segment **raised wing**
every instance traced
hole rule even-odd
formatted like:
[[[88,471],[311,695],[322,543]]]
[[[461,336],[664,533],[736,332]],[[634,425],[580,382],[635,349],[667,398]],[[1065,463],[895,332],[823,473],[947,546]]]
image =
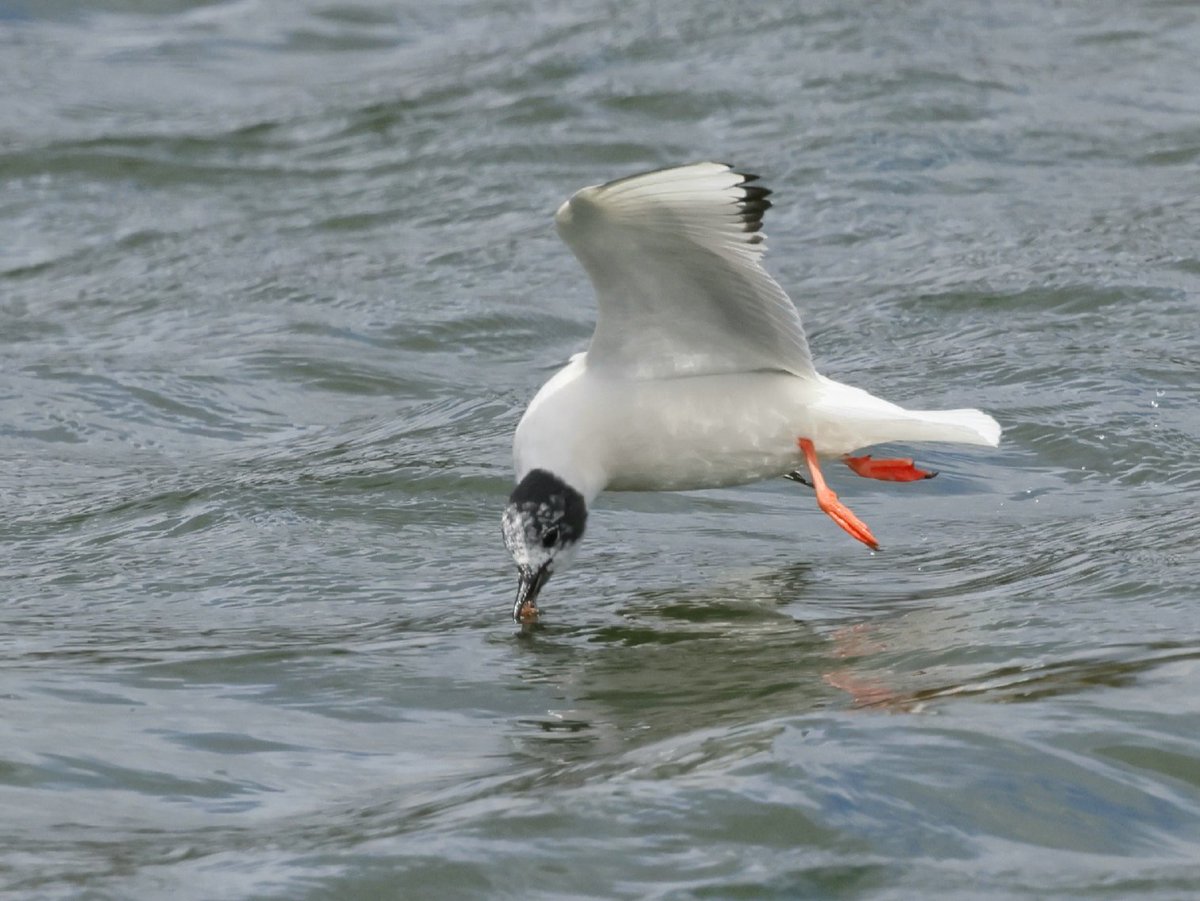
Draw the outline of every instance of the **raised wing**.
[[[608,368],[629,378],[657,378],[761,370],[782,370],[801,376],[815,376],[800,317],[790,298],[761,266],[763,252],[762,215],[771,205],[767,189],[750,184],[758,177],[736,172],[729,165],[707,162],[653,171],[580,190],[558,209],[555,219],[559,234],[584,266],[597,292],[598,322],[588,350],[588,367]]]

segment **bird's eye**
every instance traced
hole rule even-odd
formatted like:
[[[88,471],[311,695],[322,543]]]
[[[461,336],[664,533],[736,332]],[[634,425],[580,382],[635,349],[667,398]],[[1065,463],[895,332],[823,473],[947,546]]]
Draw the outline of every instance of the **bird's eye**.
[[[554,546],[557,542],[559,538],[559,529],[556,527],[552,527],[543,534],[542,541],[543,546],[548,549]]]

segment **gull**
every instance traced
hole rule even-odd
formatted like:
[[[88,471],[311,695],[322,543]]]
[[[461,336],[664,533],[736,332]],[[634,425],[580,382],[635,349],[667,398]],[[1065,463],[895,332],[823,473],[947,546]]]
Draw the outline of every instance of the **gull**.
[[[876,459],[853,452],[884,442],[948,442],[996,447],[1002,430],[993,418],[975,408],[940,411],[909,410],[816,372],[797,307],[763,267],[763,214],[772,204],[756,177],[722,163],[700,162],[638,174],[579,190],[554,214],[557,231],[585,269],[598,299],[596,327],[587,350],[576,355],[538,391],[518,424],[513,441],[516,483],[502,516],[503,539],[517,567],[519,583],[512,616],[521,623],[538,618],[537,598],[549,577],[571,563],[584,534],[589,507],[601,491],[671,491],[730,486],[783,476],[813,487],[818,506],[845,531],[875,551],[880,546],[871,531],[829,488],[818,465],[821,458],[839,458],[861,477],[904,482],[934,477],[908,459]]]

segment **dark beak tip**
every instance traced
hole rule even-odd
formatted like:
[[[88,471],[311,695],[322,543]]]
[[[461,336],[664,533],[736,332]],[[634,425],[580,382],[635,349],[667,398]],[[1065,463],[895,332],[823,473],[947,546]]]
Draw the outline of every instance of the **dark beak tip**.
[[[541,588],[549,576],[548,570],[544,567],[538,570],[523,569],[520,571],[517,595],[513,609],[513,619],[520,623],[527,623],[536,620],[538,613],[536,601]]]

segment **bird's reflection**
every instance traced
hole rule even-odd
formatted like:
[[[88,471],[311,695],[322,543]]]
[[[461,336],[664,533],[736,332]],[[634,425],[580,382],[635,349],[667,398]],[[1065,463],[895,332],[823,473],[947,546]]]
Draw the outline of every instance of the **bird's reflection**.
[[[769,572],[723,582],[637,591],[617,611],[574,606],[570,623],[547,621],[524,627],[520,635],[521,675],[526,684],[552,691],[557,702],[544,716],[522,720],[520,731],[524,750],[566,763],[703,730],[730,730],[791,715],[845,706],[850,662],[835,633],[822,622],[806,621],[804,597],[812,591],[810,566],[795,563]],[[871,688],[876,698],[883,689]],[[859,697],[849,691],[852,704]]]
[[[702,739],[719,745],[745,729],[778,727],[780,719],[825,711],[916,713],[955,697],[973,696],[1011,703],[1031,696],[1082,690],[1102,679],[1131,679],[1129,669],[1154,665],[1155,654],[1145,661],[1079,660],[1013,662],[1012,649],[984,640],[994,624],[986,606],[943,596],[928,600],[897,594],[834,602],[806,564],[792,564],[773,571],[718,582],[636,592],[618,608],[573,607],[571,623],[547,623],[527,633],[522,643],[521,678],[542,690],[548,712],[522,720],[518,742],[524,752],[570,764],[650,746]]]

